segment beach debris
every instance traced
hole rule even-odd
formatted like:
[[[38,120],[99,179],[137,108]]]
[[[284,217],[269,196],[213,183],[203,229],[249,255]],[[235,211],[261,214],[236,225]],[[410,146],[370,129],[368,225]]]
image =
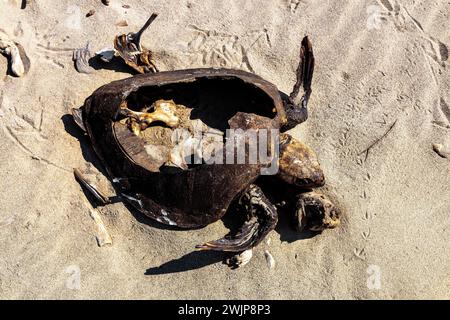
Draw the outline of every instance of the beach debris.
[[[89,17],[94,15],[96,11],[94,10],[96,9],[91,9],[86,15],[86,17]]]
[[[111,202],[109,198],[109,197],[104,194],[105,192],[100,190],[98,183],[91,177],[86,173],[84,174],[78,169],[74,168],[74,174],[76,178],[85,188],[89,190],[94,197],[103,205],[107,204]]]
[[[226,264],[230,266],[233,269],[244,266],[245,265],[250,261],[253,255],[253,251],[252,249],[248,249],[226,260]]]
[[[273,269],[275,266],[275,260],[272,255],[268,250],[265,250],[264,253],[268,267],[269,269]]]
[[[116,25],[116,26],[123,27],[129,26],[128,25],[128,24],[126,20],[121,20],[117,22]]]
[[[114,47],[117,51],[117,53],[125,62],[128,65],[138,72],[141,73],[158,72],[154,61],[152,52],[141,45],[140,41],[143,33],[157,17],[157,13],[153,13],[141,29],[137,33],[133,33],[123,34],[116,36],[114,42]]]
[[[90,51],[90,42],[87,42],[86,46],[82,48],[77,49],[73,51],[73,55],[72,59],[75,63],[75,67],[78,72],[81,73],[90,74],[96,70],[89,65],[89,60],[91,59],[92,55]]]
[[[10,39],[8,35],[4,32],[0,30],[0,52],[9,58],[10,64],[10,69],[14,76],[20,77],[24,75],[29,71],[30,67],[30,61],[23,47],[18,43]]]
[[[96,235],[96,239],[99,247],[102,247],[108,244],[112,244],[112,239],[108,232],[100,215],[97,210],[93,209],[90,209],[90,215],[96,224],[97,233]]]
[[[121,6],[125,9],[127,9],[132,8],[130,7],[132,6],[125,4]]]
[[[101,1],[105,6],[109,6],[110,2],[110,0],[101,0]]]
[[[445,158],[450,158],[450,150],[449,148],[445,148],[442,144],[434,144],[436,143],[432,144],[433,151],[435,151],[440,157]]]
[[[96,54],[103,62],[107,62],[108,64],[116,55],[116,50],[113,48],[104,48],[96,52]]]

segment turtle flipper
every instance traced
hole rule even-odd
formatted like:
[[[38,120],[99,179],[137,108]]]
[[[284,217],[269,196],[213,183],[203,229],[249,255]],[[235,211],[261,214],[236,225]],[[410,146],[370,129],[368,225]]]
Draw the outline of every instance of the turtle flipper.
[[[248,219],[244,223],[236,234],[232,236],[227,236],[223,238],[200,245],[196,246],[197,249],[204,250],[209,250],[235,252],[243,252],[254,247],[262,241],[268,233],[274,229],[278,220],[277,211],[275,206],[269,202],[259,187],[255,185],[251,185],[245,193],[240,197],[238,204],[238,211],[243,211],[248,215]]]
[[[311,86],[313,76],[315,61],[312,45],[308,37],[306,35],[302,40],[300,52],[300,60],[296,72],[296,77],[297,79],[292,91],[289,96],[283,96],[284,103],[285,105],[287,118],[285,123],[283,124],[282,131],[286,131],[307,120],[308,115],[307,106],[312,91]],[[300,88],[303,84],[303,95],[298,99]]]

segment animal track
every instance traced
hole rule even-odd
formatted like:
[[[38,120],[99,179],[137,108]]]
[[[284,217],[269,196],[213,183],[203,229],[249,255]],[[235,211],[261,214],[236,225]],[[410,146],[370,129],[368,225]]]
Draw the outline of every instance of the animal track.
[[[267,29],[252,31],[246,33],[240,36],[226,33],[218,32],[214,30],[206,30],[192,25],[188,27],[193,30],[194,36],[192,40],[188,42],[186,54],[191,56],[191,63],[195,64],[199,62],[203,65],[207,66],[236,68],[240,69],[245,68],[249,71],[254,72],[249,58],[249,54],[256,45],[261,43],[270,47],[271,45]]]
[[[288,8],[291,12],[292,13],[296,13],[297,10],[301,2],[301,0],[288,0]]]
[[[76,49],[72,48],[65,48],[51,47],[50,42],[49,43],[48,41],[47,46],[45,46],[39,43],[37,44],[36,53],[41,57],[42,57],[48,62],[56,66],[61,68],[65,68],[64,64],[58,61],[56,56],[55,55],[60,57],[62,55],[60,54],[68,53],[64,55],[68,56],[67,57],[71,56],[73,51]]]
[[[370,237],[371,233],[371,229],[369,227],[367,230],[362,232],[361,235],[364,240],[368,241]]]
[[[449,50],[447,46],[443,43],[439,41],[438,46],[439,44],[439,52],[441,57],[441,61],[444,62],[448,60],[449,56]]]
[[[425,54],[440,66],[444,66],[446,61],[447,59],[448,61],[448,49],[445,44],[444,44],[438,40],[433,38],[433,37],[424,36],[425,41],[428,45],[422,45],[422,48]]]
[[[355,248],[353,251],[354,255],[358,258],[364,261],[366,260],[367,255],[365,251],[365,248]]]
[[[367,192],[364,190],[360,196],[360,198],[365,199],[367,199]]]
[[[15,37],[19,37],[23,36],[24,32],[24,30],[23,30],[21,21],[19,21],[15,28],[13,33]]]
[[[446,129],[450,129],[450,107],[442,97],[441,97],[433,113],[433,118],[432,123],[438,126]]]
[[[366,221],[369,221],[374,219],[375,215],[371,213],[368,211],[366,211],[363,216],[362,219]]]
[[[347,145],[348,144],[348,140],[350,135],[350,129],[347,123],[346,125],[346,129],[345,127],[344,131],[338,141],[340,146],[343,147]]]
[[[387,14],[387,15],[391,17],[397,30],[401,31],[405,31],[407,26],[406,25],[406,20],[404,15],[401,11],[402,7],[396,2],[392,3],[388,0],[379,0],[380,5],[384,8]]]
[[[392,5],[389,0],[380,0],[379,2],[390,12],[394,11],[394,9]]]
[[[424,52],[428,56],[441,66],[444,66],[444,62],[448,60],[449,56],[449,51],[446,45],[426,32],[421,24],[409,11],[406,7],[401,5],[396,1],[392,4],[390,0],[379,0],[380,5],[387,11],[388,16],[390,16],[398,31],[418,31],[423,39],[426,43],[426,45],[422,45]]]
[[[21,137],[25,135],[27,136],[31,136],[35,139],[42,141],[47,140],[47,137],[43,134],[42,129],[44,110],[42,109],[37,113],[35,119],[27,114],[21,114],[16,107],[9,103],[5,102],[5,98],[3,92],[0,92],[0,110],[1,114],[4,118],[1,124],[7,137],[21,149],[24,153],[28,154],[31,158],[39,161],[67,172],[71,172],[71,171],[51,161],[37,155],[24,143],[22,142]]]

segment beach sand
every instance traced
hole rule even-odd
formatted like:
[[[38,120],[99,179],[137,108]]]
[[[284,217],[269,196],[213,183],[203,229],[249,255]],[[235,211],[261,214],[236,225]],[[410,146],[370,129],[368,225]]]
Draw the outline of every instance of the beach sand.
[[[31,61],[30,73],[20,78],[7,75],[7,58],[0,57],[0,298],[79,299],[85,298],[190,299],[397,299],[450,299],[450,160],[433,152],[432,143],[438,143],[450,149],[450,27],[450,5],[448,1],[403,0],[356,1],[270,0],[111,1],[109,7],[98,1],[32,1],[22,10],[20,0],[0,0],[0,27],[24,47]],[[182,231],[169,229],[129,210],[121,203],[99,208],[99,212],[113,240],[112,246],[97,246],[95,224],[89,213],[91,207],[71,170],[93,159],[87,138],[80,134],[69,115],[71,108],[79,107],[96,88],[113,80],[130,77],[128,70],[97,70],[89,75],[77,73],[72,62],[72,50],[86,45],[89,40],[94,51],[111,46],[115,35],[138,30],[153,11],[160,14],[142,39],[143,44],[155,52],[158,68],[163,71],[196,67],[228,67],[253,72],[276,84],[280,90],[289,93],[294,83],[301,38],[307,33],[314,45],[316,64],[308,121],[292,130],[292,134],[309,144],[317,153],[327,179],[325,190],[343,211],[341,227],[304,240],[288,224],[289,217],[280,217],[279,226],[255,249],[252,261],[242,268],[231,270],[221,262],[221,254],[194,252],[194,246],[223,236],[228,231],[221,220],[200,230]],[[275,267],[269,270],[264,253],[269,250],[275,261]],[[382,137],[367,153],[365,149]],[[129,26],[116,26],[124,19]],[[95,15],[85,17],[94,8]]]

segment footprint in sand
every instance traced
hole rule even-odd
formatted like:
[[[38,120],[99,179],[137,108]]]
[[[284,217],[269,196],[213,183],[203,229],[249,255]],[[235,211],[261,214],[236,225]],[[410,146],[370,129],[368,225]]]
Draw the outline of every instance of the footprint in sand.
[[[436,125],[445,129],[450,129],[450,107],[445,100],[441,97],[434,110],[432,124]]]

